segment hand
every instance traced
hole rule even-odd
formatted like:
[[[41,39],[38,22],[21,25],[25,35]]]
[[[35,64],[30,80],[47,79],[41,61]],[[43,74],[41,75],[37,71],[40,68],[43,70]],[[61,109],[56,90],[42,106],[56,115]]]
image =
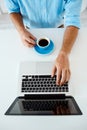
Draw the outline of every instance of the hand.
[[[23,43],[24,43],[25,46],[30,47],[34,47],[36,43],[35,44],[36,37],[31,34],[30,32],[25,29],[20,35]]]
[[[52,78],[55,74],[55,72],[57,76],[56,83],[58,85],[62,85],[66,82],[69,81],[70,77],[69,61],[68,56],[65,52],[64,52],[61,51],[56,59],[52,72]]]

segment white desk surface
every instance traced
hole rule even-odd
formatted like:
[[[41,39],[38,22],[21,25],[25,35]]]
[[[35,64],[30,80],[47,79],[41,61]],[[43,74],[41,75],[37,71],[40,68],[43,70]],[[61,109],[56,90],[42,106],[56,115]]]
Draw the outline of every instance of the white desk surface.
[[[30,31],[38,38],[44,36],[46,36],[52,39],[55,44],[55,50],[51,55],[45,56],[38,55],[34,50],[35,49],[30,49],[24,46],[21,41],[19,35],[15,29],[0,30],[0,130],[28,130],[26,129],[33,130],[83,130],[87,130],[87,56],[87,29],[84,28],[80,29],[79,34],[70,56],[70,62],[72,74],[71,79],[71,86],[72,84],[75,90],[75,94],[74,96],[81,109],[83,113],[83,115],[79,116],[5,116],[4,114],[13,101],[18,95],[17,94],[18,70],[18,66],[21,61],[36,61],[34,60],[43,61],[54,60],[56,57],[61,46],[64,30],[62,29],[35,29]]]

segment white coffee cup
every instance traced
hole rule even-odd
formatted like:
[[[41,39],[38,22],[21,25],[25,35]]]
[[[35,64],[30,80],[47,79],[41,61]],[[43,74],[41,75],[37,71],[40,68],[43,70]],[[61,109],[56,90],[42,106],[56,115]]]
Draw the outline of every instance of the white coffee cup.
[[[43,38],[39,38],[37,41],[37,46],[42,49],[45,49],[49,47],[50,43],[50,39],[46,37],[41,37]]]

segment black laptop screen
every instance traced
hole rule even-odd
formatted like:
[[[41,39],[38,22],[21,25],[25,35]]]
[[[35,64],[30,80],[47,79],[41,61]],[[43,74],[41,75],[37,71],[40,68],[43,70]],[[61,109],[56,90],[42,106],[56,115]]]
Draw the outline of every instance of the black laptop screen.
[[[10,107],[5,114],[8,115],[80,115],[82,114],[78,106],[73,97],[69,96],[71,97],[67,97],[64,99],[40,99],[41,100],[37,99],[25,99],[22,97],[20,97],[16,98],[12,105]]]

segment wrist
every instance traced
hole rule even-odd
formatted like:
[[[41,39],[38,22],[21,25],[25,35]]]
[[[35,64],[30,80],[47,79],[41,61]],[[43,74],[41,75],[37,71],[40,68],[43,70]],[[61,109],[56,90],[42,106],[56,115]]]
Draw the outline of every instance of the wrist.
[[[62,50],[60,50],[59,54],[60,54],[64,55],[69,56],[69,52]]]
[[[18,26],[17,31],[18,29],[19,34],[22,35],[26,32],[26,29],[24,25],[20,25],[22,26]]]
[[[23,28],[19,29],[20,36],[21,35],[23,35],[25,33],[26,29],[24,28]]]

